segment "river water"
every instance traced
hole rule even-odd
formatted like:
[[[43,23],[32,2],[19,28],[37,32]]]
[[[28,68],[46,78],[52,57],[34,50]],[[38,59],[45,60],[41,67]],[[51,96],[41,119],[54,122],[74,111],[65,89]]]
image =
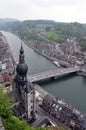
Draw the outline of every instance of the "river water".
[[[85,102],[86,96],[86,77],[79,76],[75,75],[71,75],[63,78],[61,78],[57,80],[49,80],[43,81],[40,83],[42,87],[52,94],[60,98],[65,100],[67,103],[72,105],[76,108],[82,112],[85,112],[86,114],[86,100]],[[23,45],[25,56],[25,60],[28,66],[28,73],[29,75],[48,70],[55,68],[57,67],[49,60],[45,58],[39,54],[29,47],[23,43]],[[3,32],[3,33],[6,37],[11,49],[13,54],[16,59],[17,60],[18,60],[19,52],[21,45],[21,40],[15,35],[11,33],[7,32]]]

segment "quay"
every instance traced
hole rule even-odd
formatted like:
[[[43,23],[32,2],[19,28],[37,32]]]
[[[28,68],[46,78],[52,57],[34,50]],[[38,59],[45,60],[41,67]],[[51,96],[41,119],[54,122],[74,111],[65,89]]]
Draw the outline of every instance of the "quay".
[[[37,98],[36,96],[36,106],[38,103],[38,107],[37,108],[39,117],[41,116],[42,117],[39,122],[39,120],[38,120],[31,125],[34,127],[35,126],[36,128],[36,123],[37,121],[37,125],[41,126],[40,125],[43,118],[44,116],[44,118],[47,117],[51,122],[53,121],[54,126],[65,126],[63,125],[67,124],[65,125],[73,130],[86,130],[86,114],[83,114],[71,105],[67,104],[64,100],[59,99],[59,98],[52,95],[45,90],[40,86],[36,84],[34,84],[34,88],[39,94]],[[43,111],[44,109],[43,115],[40,114],[41,109]],[[39,106],[40,108],[39,110],[38,108]]]
[[[39,73],[27,76],[28,81],[32,83],[33,82],[35,82],[49,78],[55,78],[55,79],[59,77],[64,76],[69,74],[74,73],[79,71],[79,68],[75,68],[72,67],[68,68],[55,69],[44,72]]]

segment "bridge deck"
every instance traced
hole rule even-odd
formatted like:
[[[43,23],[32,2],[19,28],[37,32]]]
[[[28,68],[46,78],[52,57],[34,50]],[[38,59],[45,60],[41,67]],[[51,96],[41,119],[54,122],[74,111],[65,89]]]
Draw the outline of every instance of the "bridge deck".
[[[33,82],[34,82],[45,79],[54,77],[58,77],[68,74],[76,72],[80,71],[79,70],[78,68],[74,68],[70,67],[72,68],[67,68],[55,69],[43,72],[31,75],[27,77],[28,81]]]

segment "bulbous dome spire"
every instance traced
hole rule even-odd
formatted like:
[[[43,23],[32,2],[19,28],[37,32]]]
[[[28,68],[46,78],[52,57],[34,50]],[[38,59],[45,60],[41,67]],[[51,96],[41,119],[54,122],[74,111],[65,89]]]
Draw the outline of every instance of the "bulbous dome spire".
[[[20,53],[23,54],[24,52],[22,44],[21,45]]]
[[[26,63],[25,64],[24,56],[24,52],[22,44],[21,47],[19,57],[19,64],[17,66],[16,70],[19,75],[26,75],[28,70],[28,67]]]

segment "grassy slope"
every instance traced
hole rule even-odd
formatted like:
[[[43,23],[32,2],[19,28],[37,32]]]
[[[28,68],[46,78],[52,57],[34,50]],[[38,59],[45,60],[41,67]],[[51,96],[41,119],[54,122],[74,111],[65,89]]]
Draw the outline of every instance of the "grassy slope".
[[[67,38],[67,36],[63,34],[60,34],[56,31],[49,31],[45,33],[44,36],[47,37],[47,38],[60,43],[63,42],[65,42]]]

